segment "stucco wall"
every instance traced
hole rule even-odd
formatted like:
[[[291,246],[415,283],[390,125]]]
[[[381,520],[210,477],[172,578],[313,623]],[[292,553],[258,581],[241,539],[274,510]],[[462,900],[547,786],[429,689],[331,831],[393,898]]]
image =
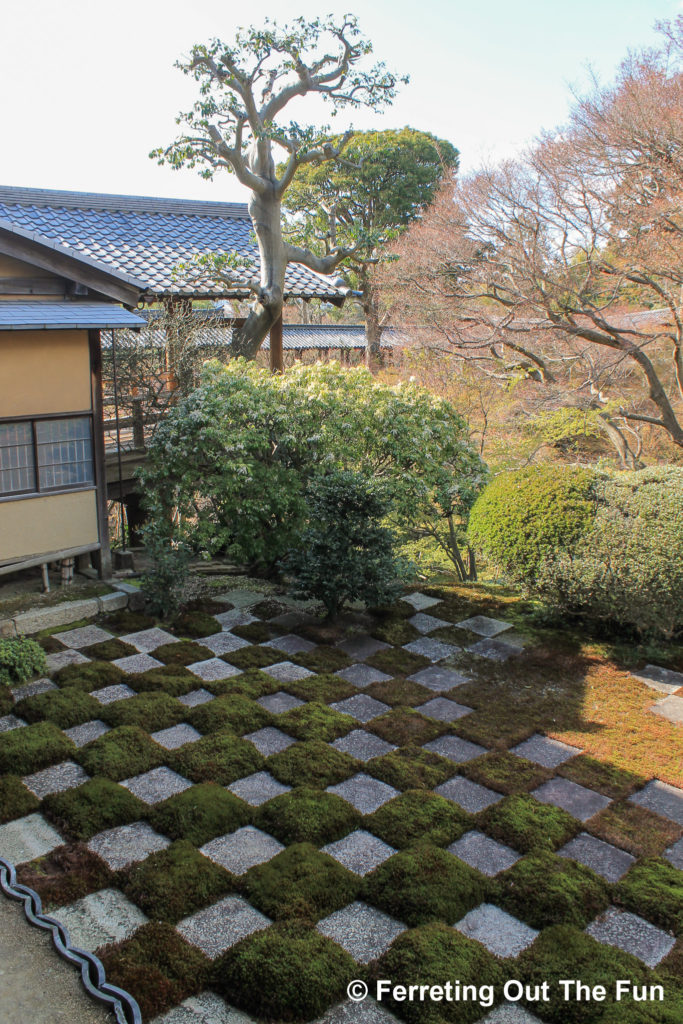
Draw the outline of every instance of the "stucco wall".
[[[91,408],[91,395],[88,332],[83,330],[22,331],[0,331],[0,417],[7,417],[83,411]]]
[[[98,541],[96,494],[95,489],[79,491],[36,497],[24,500],[0,501],[0,563],[27,558],[45,553],[94,544]]]

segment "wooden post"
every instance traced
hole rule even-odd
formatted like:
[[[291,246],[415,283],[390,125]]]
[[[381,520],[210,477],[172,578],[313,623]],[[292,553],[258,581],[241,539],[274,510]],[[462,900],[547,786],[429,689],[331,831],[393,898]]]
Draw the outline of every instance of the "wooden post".
[[[145,449],[144,424],[144,420],[142,403],[142,399],[138,398],[133,398],[131,402],[132,408],[133,432],[133,447],[137,450]]]
[[[283,372],[284,368],[283,345],[283,327],[282,314],[278,318],[272,325],[270,329],[270,368],[272,373]]]
[[[91,399],[93,418],[93,438],[97,503],[98,529],[100,548],[93,556],[100,578],[110,578],[112,569],[108,524],[107,491],[104,446],[101,346],[99,330],[89,330],[88,336],[90,355],[91,383]]]

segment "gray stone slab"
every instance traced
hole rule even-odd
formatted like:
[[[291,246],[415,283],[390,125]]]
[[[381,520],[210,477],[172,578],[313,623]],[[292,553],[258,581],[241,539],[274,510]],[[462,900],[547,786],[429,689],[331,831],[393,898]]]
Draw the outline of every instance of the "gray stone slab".
[[[54,675],[62,668],[70,665],[87,664],[91,660],[77,650],[71,650],[67,649],[47,656],[46,660],[48,675]]]
[[[365,876],[394,854],[397,850],[365,830],[356,830],[342,839],[322,847],[321,852],[328,854],[349,870],[358,875]]]
[[[30,635],[46,629],[50,629],[84,619],[96,616],[99,611],[98,598],[69,601],[43,608],[35,608],[27,612],[16,615],[14,619],[17,635]]]
[[[24,720],[12,714],[11,714],[0,717],[0,733],[3,733],[15,730],[15,729],[24,727],[28,724]]]
[[[118,870],[146,859],[151,854],[167,848],[170,844],[170,840],[156,832],[145,822],[139,821],[134,823],[113,828],[99,833],[88,842],[88,848],[104,860],[111,870]]]
[[[406,930],[406,926],[388,915],[358,900],[318,922],[316,927],[320,933],[338,943],[359,963],[367,964],[384,954],[396,938]]]
[[[681,838],[664,852],[663,857],[666,858],[675,868],[683,869],[683,838]]]
[[[250,935],[266,928],[272,923],[270,919],[256,910],[240,896],[229,896],[210,906],[179,922],[176,929],[187,941],[198,948],[210,959],[215,959],[238,942]]]
[[[457,720],[473,712],[473,709],[444,697],[436,697],[415,709],[422,714],[439,721],[450,722]]]
[[[473,632],[485,638],[492,638],[505,631],[512,628],[512,624],[502,620],[498,620],[487,616],[477,615],[460,621],[454,624],[456,627]]]
[[[455,763],[464,763],[486,753],[486,748],[478,744],[468,741],[457,736],[447,735],[438,738],[424,745],[423,749],[436,753]]]
[[[527,1011],[517,1003],[504,1003],[498,1006],[479,1022],[479,1024],[544,1024],[541,1020]]]
[[[670,694],[674,693],[683,686],[683,673],[653,665],[646,665],[644,669],[632,672],[631,675],[651,688],[660,692]]]
[[[437,693],[443,693],[471,681],[470,677],[450,668],[434,665],[418,671],[407,678]]]
[[[122,641],[131,645],[137,649],[140,653],[147,654],[166,644],[178,642],[178,638],[166,631],[159,628],[156,627],[120,636]]]
[[[213,839],[199,849],[202,854],[235,875],[241,875],[254,866],[267,862],[283,850],[284,846],[270,835],[252,826],[245,826],[234,832]]]
[[[513,958],[518,956],[533,943],[539,932],[513,917],[494,905],[484,903],[470,912],[461,920],[454,927],[464,935],[481,943],[494,955],[503,958]]]
[[[140,588],[133,584],[122,581],[116,581],[111,583],[113,588],[121,593],[131,596],[140,595]]]
[[[278,691],[277,693],[263,696],[257,699],[257,703],[266,710],[273,714],[279,715],[299,706],[302,706],[305,702],[284,691]]]
[[[441,599],[432,598],[420,592],[415,592],[407,596],[404,596],[402,600],[408,603],[417,611],[422,611],[439,603]]]
[[[78,726],[63,730],[65,735],[79,748],[103,735],[111,729],[105,722],[95,719]]]
[[[204,681],[216,681],[240,675],[241,671],[218,657],[217,657],[193,663],[187,666],[188,670]]]
[[[654,779],[638,792],[629,797],[629,801],[646,808],[683,826],[683,790]]]
[[[665,718],[674,724],[683,724],[683,697],[669,696],[658,702],[649,710],[652,712]]]
[[[265,770],[237,780],[227,787],[234,794],[252,806],[259,806],[273,798],[291,790],[290,786],[282,784]]]
[[[98,596],[99,611],[103,614],[110,614],[118,610],[122,610],[128,606],[128,595],[123,592],[117,591]]]
[[[214,615],[214,617],[221,626],[223,630],[229,631],[238,626],[248,625],[258,621],[258,618],[245,609],[233,608],[235,609]]]
[[[520,655],[524,651],[522,646],[494,638],[486,638],[467,648],[469,652],[492,661],[503,663],[512,657]]]
[[[16,865],[44,856],[56,848],[64,844],[62,837],[53,827],[49,825],[41,815],[35,813],[0,826],[0,856]]]
[[[358,663],[346,668],[338,671],[334,674],[355,686],[360,688],[364,688],[375,682],[387,681],[393,677],[367,665]]]
[[[593,870],[611,883],[619,881],[635,862],[636,858],[612,845],[584,832],[578,835],[557,852],[559,856],[575,860]]]
[[[315,649],[316,645],[295,634],[288,634],[281,637],[277,637],[260,645],[264,647],[269,647],[287,654],[291,655],[299,653],[308,652]]]
[[[23,699],[41,694],[58,688],[49,678],[41,678],[10,689],[16,702]]]
[[[449,627],[452,623],[423,612],[419,612],[407,620],[419,632],[426,635],[440,628]]]
[[[369,996],[359,1002],[347,1001],[329,1009],[323,1016],[317,1019],[313,1024],[398,1024],[400,1020]]]
[[[361,772],[343,782],[327,788],[327,792],[334,793],[351,803],[363,815],[372,813],[388,801],[399,795],[399,791],[388,785]]]
[[[448,847],[449,852],[458,858],[488,877],[494,877],[499,873],[512,867],[520,858],[520,854],[505,845],[498,842],[481,832],[475,830],[467,833]]]
[[[22,781],[27,788],[37,797],[41,799],[51,794],[65,791],[87,782],[90,778],[81,766],[72,761],[66,761],[59,764],[50,766],[40,771],[24,777]]]
[[[219,995],[208,990],[204,990],[199,995],[190,997],[166,1013],[153,1019],[149,1024],[255,1024],[254,1019],[228,1005]]]
[[[225,601],[231,604],[238,609],[249,608],[272,595],[264,591],[245,590],[235,589],[227,592],[215,598],[216,600]]]
[[[123,658],[114,660],[112,663],[124,672],[128,674],[139,674],[163,666],[162,662],[148,654],[140,653],[140,654],[128,656]]]
[[[301,666],[296,665],[289,661],[283,661],[260,670],[279,682],[284,683],[297,681],[313,675],[313,672]]]
[[[362,723],[366,723],[380,715],[390,710],[389,705],[375,699],[366,694],[357,694],[342,701],[333,703],[330,706],[335,710],[351,716]]]
[[[216,697],[204,688],[199,688],[177,698],[180,703],[189,708],[199,706],[208,703]]]
[[[251,742],[262,755],[266,757],[284,750],[296,742],[294,739],[280,730],[274,727],[265,727],[261,729],[246,735],[242,738]]]
[[[251,646],[249,642],[226,631],[213,634],[197,641],[210,650],[217,656],[233,652]]]
[[[55,634],[55,638],[61,642],[66,648],[77,649],[84,648],[113,638],[113,634],[95,625],[88,625],[88,626],[76,628],[68,631]]]
[[[581,749],[561,742],[539,734],[535,734],[510,750],[512,753],[547,768],[555,768],[566,761],[581,753]]]
[[[339,642],[336,645],[353,659],[359,661],[363,661],[382,650],[388,649],[390,645],[374,638],[366,634],[360,634]]]
[[[367,761],[397,749],[395,745],[389,743],[377,736],[364,730],[356,729],[332,742],[331,746],[361,761]]]
[[[153,805],[181,792],[191,787],[192,783],[166,766],[162,766],[125,780],[119,783],[148,805]]]
[[[611,803],[610,799],[576,783],[564,778],[556,777],[545,783],[533,791],[531,795],[541,802],[562,808],[574,817],[583,822],[588,820]]]
[[[455,803],[469,813],[476,814],[497,803],[503,799],[502,795],[491,790],[486,787],[461,776],[455,776],[437,787],[434,791]]]
[[[616,947],[638,958],[650,968],[656,967],[672,949],[675,943],[674,937],[635,914],[610,907],[586,928],[586,933],[601,943]]]
[[[411,653],[427,658],[432,662],[438,662],[459,652],[462,649],[455,645],[447,643],[432,638],[424,637],[403,645],[403,648]]]
[[[170,750],[174,750],[186,744],[195,742],[200,739],[202,734],[193,727],[187,723],[179,723],[177,725],[152,733],[151,738],[166,749]]]
[[[61,923],[68,929],[72,945],[93,953],[98,947],[107,943],[121,941],[129,937],[137,928],[146,923],[148,919],[136,905],[132,903],[118,890],[109,888],[91,894],[73,903],[59,908],[55,913]]]
[[[122,700],[129,699],[136,696],[136,692],[131,688],[125,684],[115,684],[94,691],[90,694],[101,704],[106,705]]]

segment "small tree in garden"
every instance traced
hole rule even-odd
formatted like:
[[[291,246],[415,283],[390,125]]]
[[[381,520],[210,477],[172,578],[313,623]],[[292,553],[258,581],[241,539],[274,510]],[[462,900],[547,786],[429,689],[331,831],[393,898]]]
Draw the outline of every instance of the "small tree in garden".
[[[382,523],[389,511],[389,501],[360,474],[342,470],[326,476],[316,476],[310,481],[307,494],[310,521],[301,535],[298,546],[286,560],[285,567],[294,579],[293,594],[298,597],[319,599],[324,605],[330,618],[335,619],[346,603],[360,601],[369,606],[376,606],[397,600],[401,589],[401,577],[406,575],[407,564],[396,556],[396,537]]]

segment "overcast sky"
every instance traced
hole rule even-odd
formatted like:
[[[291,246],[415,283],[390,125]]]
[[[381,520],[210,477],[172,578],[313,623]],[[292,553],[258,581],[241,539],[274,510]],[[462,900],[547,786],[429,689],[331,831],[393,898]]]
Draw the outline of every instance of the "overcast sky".
[[[681,0],[387,0],[372,3],[251,0],[243,4],[221,0],[42,0],[15,1],[4,11],[0,55],[0,184],[190,198],[245,200],[244,189],[227,174],[208,184],[191,171],[173,172],[148,159],[150,149],[175,137],[175,113],[192,105],[195,85],[172,66],[195,43],[217,36],[229,42],[236,26],[262,23],[263,17],[287,18],[355,10],[364,32],[374,43],[376,57],[412,79],[383,116],[358,111],[352,118],[357,128],[410,126],[431,131],[460,148],[462,169],[473,169],[481,160],[512,154],[544,128],[551,128],[566,116],[570,86],[585,82],[589,64],[608,81],[626,50],[655,42],[654,21],[672,17],[683,8]]]

